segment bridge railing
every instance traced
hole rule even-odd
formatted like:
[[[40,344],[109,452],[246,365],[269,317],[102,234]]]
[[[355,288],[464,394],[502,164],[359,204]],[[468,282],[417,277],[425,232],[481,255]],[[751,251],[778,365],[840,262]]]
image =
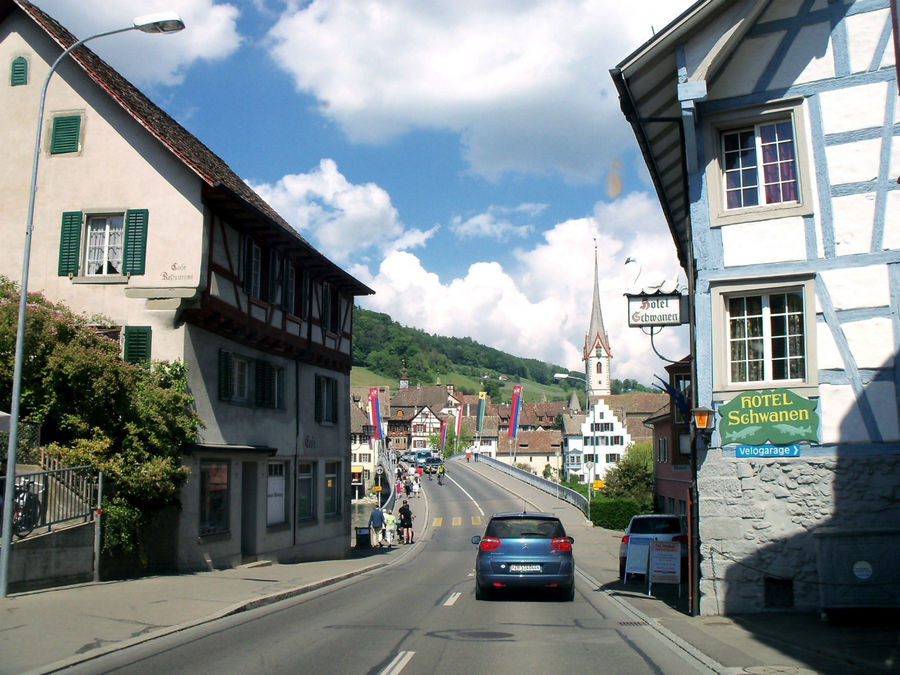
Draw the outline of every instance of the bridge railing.
[[[483,462],[494,468],[573,505],[588,517],[589,504],[587,498],[576,491],[513,466],[481,454],[478,458],[477,462]]]

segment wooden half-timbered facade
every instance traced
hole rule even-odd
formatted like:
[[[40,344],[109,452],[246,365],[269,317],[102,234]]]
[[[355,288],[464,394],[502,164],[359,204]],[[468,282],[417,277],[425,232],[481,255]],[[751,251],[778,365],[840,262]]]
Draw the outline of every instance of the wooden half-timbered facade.
[[[121,340],[126,360],[181,360],[187,367],[189,388],[205,426],[199,443],[184,450],[184,462],[192,472],[183,490],[170,565],[180,570],[229,565],[260,557],[293,560],[342,556],[350,546],[350,378],[353,298],[373,292],[317,251],[218,157],[90,50],[81,46],[62,62],[49,84],[44,115],[29,287],[84,314],[104,316]],[[20,275],[35,125],[41,88],[52,63],[76,39],[54,19],[24,0],[0,0],[0,67],[7,69],[0,88],[4,120],[0,135],[6,158],[0,169],[0,218],[5,244],[0,251],[0,273],[17,280]]]

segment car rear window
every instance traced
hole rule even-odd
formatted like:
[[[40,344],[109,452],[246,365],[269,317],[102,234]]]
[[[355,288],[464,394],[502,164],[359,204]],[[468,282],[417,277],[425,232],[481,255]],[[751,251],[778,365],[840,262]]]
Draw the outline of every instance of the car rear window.
[[[553,538],[566,536],[564,528],[559,520],[543,518],[496,518],[491,520],[484,535],[499,538]]]
[[[629,531],[634,534],[679,534],[681,530],[680,518],[637,518],[632,521],[631,526]]]

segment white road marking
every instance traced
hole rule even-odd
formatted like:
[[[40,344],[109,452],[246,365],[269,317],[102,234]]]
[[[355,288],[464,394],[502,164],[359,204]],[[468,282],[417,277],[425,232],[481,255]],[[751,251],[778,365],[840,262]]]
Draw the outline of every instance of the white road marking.
[[[380,675],[396,675],[402,671],[403,669],[411,659],[415,653],[414,651],[403,651],[398,653],[396,657],[391,661],[385,669],[381,671]]]
[[[482,517],[486,514],[484,512],[478,503],[471,494],[466,491],[459,483],[448,476],[444,476],[449,479],[470,499],[475,505]]]
[[[455,593],[451,594],[443,604],[445,606],[449,607],[454,605],[461,595],[460,591]]]

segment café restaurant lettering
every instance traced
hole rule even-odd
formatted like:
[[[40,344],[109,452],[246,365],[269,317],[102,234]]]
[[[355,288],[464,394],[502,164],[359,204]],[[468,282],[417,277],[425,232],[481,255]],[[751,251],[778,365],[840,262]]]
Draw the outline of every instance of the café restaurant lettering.
[[[818,442],[819,417],[816,412],[816,402],[802,397],[787,389],[743,392],[726,404],[719,406],[718,411],[721,416],[720,431],[723,445],[738,443],[745,445],[762,445],[768,443],[776,445],[786,445],[803,440]]]

